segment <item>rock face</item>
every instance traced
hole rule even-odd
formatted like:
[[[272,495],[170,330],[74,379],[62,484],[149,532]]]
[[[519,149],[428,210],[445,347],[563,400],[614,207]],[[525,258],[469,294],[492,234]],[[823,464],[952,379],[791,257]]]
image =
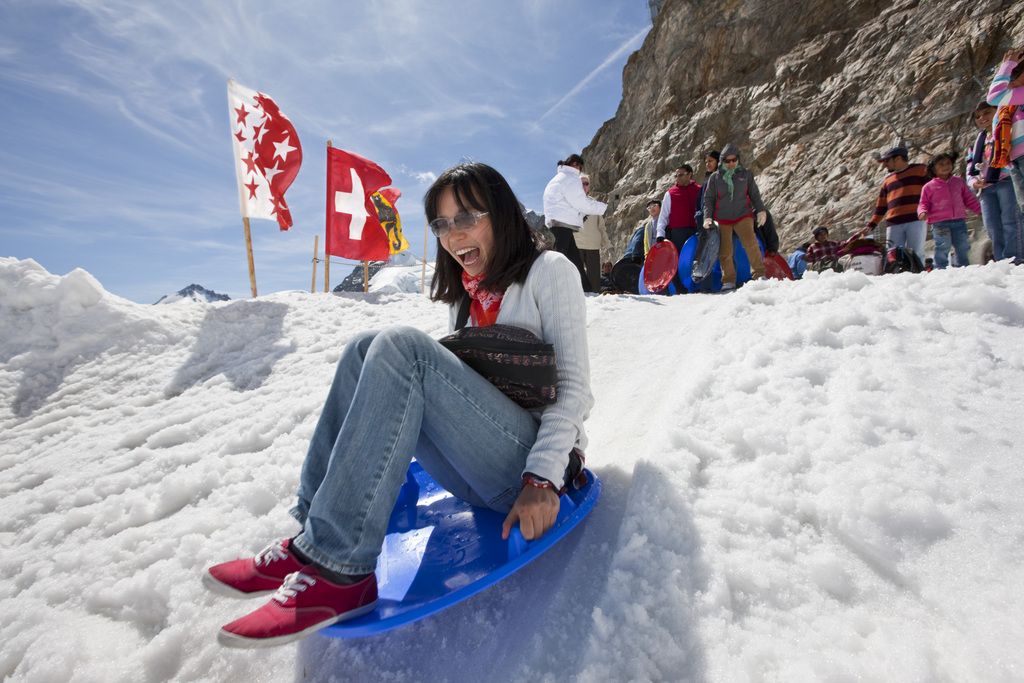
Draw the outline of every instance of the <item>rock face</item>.
[[[761,192],[776,219],[784,251],[807,239],[813,225],[826,224],[840,238],[868,221],[884,171],[872,154],[904,138],[911,146],[911,162],[926,161],[931,153],[952,149],[961,153],[977,134],[970,114],[988,89],[993,69],[1013,44],[1024,43],[1024,0],[950,0],[941,3],[918,0],[797,0],[782,4],[765,0],[666,0],[641,49],[632,55],[623,71],[623,98],[614,117],[603,125],[583,153],[596,190],[609,194],[608,228],[618,257],[650,197],[660,197],[672,182],[672,170],[681,163],[690,163],[703,181],[703,152],[733,142],[743,150],[742,162],[756,173]]]

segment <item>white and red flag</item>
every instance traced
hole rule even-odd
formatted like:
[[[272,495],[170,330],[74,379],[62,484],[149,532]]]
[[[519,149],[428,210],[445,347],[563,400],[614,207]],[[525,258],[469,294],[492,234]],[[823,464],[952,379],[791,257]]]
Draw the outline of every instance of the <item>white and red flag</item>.
[[[356,154],[329,146],[327,153],[326,242],[327,254],[355,260],[387,261],[391,252],[388,236],[378,217],[378,210],[372,198],[377,191],[391,183],[391,177],[377,164]]]
[[[293,223],[284,195],[298,173],[302,159],[302,149],[294,127],[270,97],[229,80],[228,93],[241,212],[242,217],[276,220],[282,230],[287,230]]]

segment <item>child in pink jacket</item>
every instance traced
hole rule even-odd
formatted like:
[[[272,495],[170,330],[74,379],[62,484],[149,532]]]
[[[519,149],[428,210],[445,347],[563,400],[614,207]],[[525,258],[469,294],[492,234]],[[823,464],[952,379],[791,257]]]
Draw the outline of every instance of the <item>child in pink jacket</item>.
[[[980,202],[961,177],[952,174],[957,156],[955,153],[942,153],[933,157],[928,168],[935,177],[923,186],[918,208],[918,217],[929,224],[932,230],[935,243],[934,261],[936,269],[944,269],[948,266],[951,243],[956,252],[956,266],[968,266],[970,245],[966,223],[966,210],[970,209],[976,215],[981,213]]]

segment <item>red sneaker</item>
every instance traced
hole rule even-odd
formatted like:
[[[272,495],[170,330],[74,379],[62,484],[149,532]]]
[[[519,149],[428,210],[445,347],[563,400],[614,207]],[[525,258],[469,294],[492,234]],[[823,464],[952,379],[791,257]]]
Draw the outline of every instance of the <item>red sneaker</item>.
[[[224,646],[238,648],[251,648],[281,645],[301,638],[324,627],[368,613],[375,608],[378,596],[376,577],[372,574],[357,583],[345,585],[336,584],[319,575],[314,566],[308,566],[296,573],[288,575],[276,594],[262,607],[222,627],[217,640]]]
[[[299,571],[305,566],[290,552],[290,538],[272,543],[262,550],[254,557],[240,559],[215,565],[207,569],[202,576],[204,585],[213,592],[232,597],[244,598],[271,594],[280,587],[288,575]]]

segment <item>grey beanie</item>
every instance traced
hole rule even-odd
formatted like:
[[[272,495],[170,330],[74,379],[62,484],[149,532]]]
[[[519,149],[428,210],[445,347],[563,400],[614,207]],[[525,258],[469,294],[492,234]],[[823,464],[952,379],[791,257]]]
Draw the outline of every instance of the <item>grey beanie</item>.
[[[727,143],[721,151],[721,156],[720,158],[723,163],[725,158],[731,155],[735,156],[740,159],[740,149],[731,143]]]

